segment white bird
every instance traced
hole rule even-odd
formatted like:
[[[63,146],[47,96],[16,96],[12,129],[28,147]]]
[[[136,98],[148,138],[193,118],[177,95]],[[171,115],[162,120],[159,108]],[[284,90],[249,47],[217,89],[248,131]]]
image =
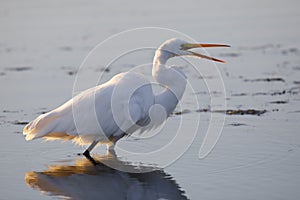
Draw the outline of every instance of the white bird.
[[[115,143],[125,135],[129,135],[138,130],[144,131],[157,126],[164,121],[160,120],[154,120],[162,115],[151,110],[152,106],[159,105],[165,109],[166,118],[173,112],[179,101],[182,97],[186,87],[187,77],[183,71],[178,67],[165,65],[169,59],[178,56],[192,56],[206,59],[218,62],[225,62],[221,60],[191,51],[192,48],[213,47],[229,47],[228,45],[214,44],[195,44],[189,43],[180,39],[171,39],[166,41],[156,50],[153,62],[152,75],[159,85],[164,87],[163,91],[158,94],[154,94],[152,90],[151,83],[144,75],[131,71],[118,74],[105,83],[86,90],[52,111],[41,115],[25,126],[23,133],[26,137],[26,141],[38,138],[44,138],[50,140],[60,139],[65,140],[72,140],[78,144],[83,145],[90,145],[83,154],[94,163],[94,159],[90,155],[90,151],[98,144],[106,144],[109,150],[113,150]]]

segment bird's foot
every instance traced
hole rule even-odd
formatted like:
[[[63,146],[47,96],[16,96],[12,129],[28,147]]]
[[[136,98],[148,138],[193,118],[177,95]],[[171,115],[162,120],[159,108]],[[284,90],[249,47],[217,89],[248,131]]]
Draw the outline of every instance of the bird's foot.
[[[94,165],[98,165],[99,163],[91,156],[89,151],[87,150],[82,154]]]

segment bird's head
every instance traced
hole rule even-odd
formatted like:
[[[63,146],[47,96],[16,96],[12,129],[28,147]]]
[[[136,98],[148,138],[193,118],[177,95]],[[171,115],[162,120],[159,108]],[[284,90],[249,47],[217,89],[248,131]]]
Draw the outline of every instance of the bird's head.
[[[191,49],[196,48],[215,47],[230,47],[229,45],[219,44],[201,44],[189,43],[186,41],[179,39],[176,38],[168,40],[162,44],[159,48],[159,50],[167,52],[171,54],[173,55],[171,56],[193,56],[210,60],[218,62],[226,62],[222,60],[221,60],[208,56],[198,53],[191,51]]]

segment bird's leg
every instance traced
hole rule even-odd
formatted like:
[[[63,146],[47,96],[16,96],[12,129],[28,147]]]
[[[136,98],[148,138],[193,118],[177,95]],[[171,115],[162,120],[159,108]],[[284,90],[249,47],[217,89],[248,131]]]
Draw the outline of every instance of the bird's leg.
[[[97,165],[97,163],[94,159],[92,156],[91,158],[90,151],[97,145],[98,141],[93,141],[93,143],[87,148],[83,154],[83,155],[95,165]]]
[[[110,142],[106,144],[107,150],[107,155],[110,155],[114,157],[116,156],[116,153],[114,149],[115,145],[115,143]]]
[[[108,151],[114,151],[115,144],[116,143],[110,142],[106,144],[106,147]]]
[[[109,137],[109,141],[106,145],[107,149],[107,155],[111,155],[115,157],[116,157],[115,146],[116,142],[120,139],[125,135],[125,134],[125,133],[118,136],[113,136]]]
[[[115,152],[114,148],[117,141],[125,135],[126,134],[124,134],[117,136],[113,136],[109,137],[109,141],[106,145],[107,149],[107,151],[111,152]]]
[[[91,157],[90,153],[87,149],[83,154],[88,160],[92,162],[92,164],[97,165],[98,163],[93,159],[95,158]]]

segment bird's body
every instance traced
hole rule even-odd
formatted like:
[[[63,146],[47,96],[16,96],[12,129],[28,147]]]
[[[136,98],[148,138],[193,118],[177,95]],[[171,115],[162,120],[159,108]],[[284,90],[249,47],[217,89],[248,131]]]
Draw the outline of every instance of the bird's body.
[[[150,109],[155,105],[159,105],[165,110],[166,118],[173,112],[184,92],[187,83],[185,74],[177,67],[168,67],[166,64],[167,60],[173,57],[183,55],[200,57],[216,61],[221,61],[216,59],[189,51],[188,49],[205,46],[206,45],[190,44],[178,39],[171,39],[162,44],[158,49],[155,54],[153,62],[152,74],[156,81],[164,88],[162,92],[158,94],[153,94],[151,83],[146,77],[141,74],[129,71],[115,75],[112,79],[105,83],[86,90],[76,96],[59,107],[47,113],[41,115],[24,127],[23,133],[26,137],[26,141],[38,138],[43,138],[51,140],[55,139],[72,140],[79,144],[91,144],[87,150],[85,155],[89,158],[89,153],[96,144],[101,143],[112,145],[125,135],[129,135],[138,130],[145,131],[161,124],[164,120],[154,120],[160,113],[155,113],[155,109]],[[226,46],[224,45],[210,45],[207,47],[214,46]]]
[[[107,82],[84,91],[59,107],[47,113],[41,115],[36,119],[28,124],[24,129],[24,133],[26,133],[26,140],[29,140],[42,137],[51,140],[57,139],[74,140],[76,143],[86,145],[96,140],[100,142],[107,143],[110,139],[122,137],[125,134],[130,134],[135,131],[135,122],[141,126],[145,125],[149,120],[148,112],[150,107],[154,104],[155,98],[148,80],[143,75],[132,72],[125,72],[117,75]],[[126,91],[122,92],[113,92],[121,89],[143,84],[144,85],[135,91],[131,97],[130,102],[128,100]],[[116,122],[112,110],[112,97],[117,99],[117,104],[114,108],[118,113],[118,119],[123,119]],[[128,108],[131,114],[131,119],[125,117]],[[122,88],[117,88],[120,84]]]

